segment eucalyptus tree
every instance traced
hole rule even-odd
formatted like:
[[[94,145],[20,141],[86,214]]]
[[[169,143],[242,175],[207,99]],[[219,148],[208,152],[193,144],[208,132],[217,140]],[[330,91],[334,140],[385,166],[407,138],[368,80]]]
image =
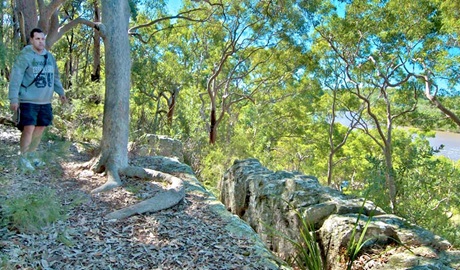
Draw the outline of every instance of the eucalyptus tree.
[[[340,150],[344,147],[353,131],[354,131],[362,120],[362,115],[365,108],[364,104],[360,102],[359,106],[352,109],[349,105],[344,103],[339,96],[341,91],[337,87],[341,84],[334,84],[330,89],[330,96],[332,104],[326,108],[330,110],[326,118],[329,125],[327,132],[328,135],[329,149],[327,165],[327,183],[330,187],[333,183],[334,168],[340,163],[347,162],[350,157],[343,156],[337,160],[334,159]],[[339,113],[350,122],[345,125],[345,130],[341,130],[342,122],[337,125]],[[338,187],[343,179],[337,179],[334,184]],[[340,76],[336,77],[340,79]]]
[[[460,6],[457,1],[432,0],[425,4],[431,7],[432,13],[428,17],[434,26],[427,30],[423,45],[424,49],[418,54],[414,56],[413,60],[418,66],[416,70],[407,71],[411,72],[424,83],[424,94],[429,101],[442,113],[460,127],[460,115],[449,106],[445,106],[445,102],[441,100],[443,96],[460,96],[459,84],[460,68],[459,64],[460,58],[458,51],[460,47],[459,39],[460,35],[460,30],[458,26],[459,17],[457,11]],[[395,5],[395,9],[402,9]]]
[[[202,102],[202,118],[207,119],[207,127],[209,134],[209,144],[216,144],[218,127],[233,105],[246,100],[252,100],[255,94],[260,91],[262,86],[272,79],[268,76],[258,72],[259,68],[270,61],[272,48],[276,47],[278,40],[274,37],[275,33],[270,27],[268,18],[263,12],[271,3],[245,1],[225,1],[215,7],[212,15],[202,28],[195,30],[193,36],[193,44],[201,54],[199,72],[203,78],[203,86],[205,91],[199,94]]]
[[[102,192],[121,185],[120,174],[133,177],[148,178],[154,178],[161,177],[170,182],[169,188],[163,192],[156,195],[146,202],[125,210],[116,211],[108,216],[112,218],[120,218],[132,214],[163,209],[174,205],[181,201],[185,195],[183,183],[180,179],[158,172],[128,165],[127,147],[129,132],[129,110],[131,78],[131,62],[129,36],[135,34],[135,29],[151,26],[160,20],[153,20],[149,23],[129,28],[130,9],[127,0],[107,0],[102,2],[102,23],[98,27],[105,46],[106,79],[103,126],[103,136],[101,142],[101,152],[94,160],[92,167],[96,172],[106,172],[108,177],[105,184],[97,188],[92,192]]]
[[[339,187],[344,178],[343,176],[335,177],[334,176],[334,169],[342,163],[350,164],[351,157],[343,154],[341,150],[344,147],[353,131],[355,130],[362,119],[362,116],[365,106],[364,102],[358,100],[349,94],[351,92],[346,87],[348,81],[341,62],[339,58],[335,57],[335,52],[331,51],[327,52],[324,47],[324,43],[320,42],[312,45],[311,51],[313,58],[317,61],[315,69],[311,71],[315,78],[325,90],[315,110],[316,114],[328,123],[327,136],[329,147],[329,152],[327,156],[327,185]]]
[[[15,7],[14,12],[17,21],[19,22],[17,32],[23,45],[28,44],[28,34],[33,28],[38,27],[42,29],[46,35],[46,46],[49,50],[56,42],[62,38],[64,34],[71,30],[79,24],[84,24],[94,28],[95,23],[90,20],[85,19],[84,17],[70,18],[68,13],[65,13],[66,9],[66,0],[56,0],[48,2],[44,1],[15,0],[14,3]]]
[[[93,35],[93,39],[92,62],[92,66],[91,81],[95,81],[97,82],[100,80],[101,76],[101,38],[98,31],[95,31]],[[101,20],[101,14],[99,2],[98,0],[93,0],[93,8],[94,20],[93,20],[96,24],[100,22]]]
[[[85,1],[69,1],[65,0],[43,1],[30,1],[16,0],[12,1],[13,9],[13,19],[15,22],[15,39],[20,41],[15,44],[18,48],[28,44],[28,34],[32,28],[37,27],[41,28],[46,35],[46,47],[49,51],[53,48],[58,55],[61,51],[64,56],[59,58],[65,61],[65,72],[63,72],[63,82],[66,88],[69,88],[74,81],[85,82],[85,73],[88,68],[91,58],[88,53],[92,44],[89,39],[95,34],[97,36],[98,31],[94,31],[98,21],[92,21],[92,16],[93,12]],[[60,42],[57,48],[53,46],[59,41],[64,39],[66,43]],[[96,68],[100,57],[96,57],[95,69]],[[90,27],[81,27],[85,25]]]
[[[395,125],[404,125],[403,117],[410,117],[415,111],[424,95],[456,123],[455,116],[438,105],[444,105],[452,112],[454,107],[444,99],[442,104],[434,102],[444,94],[457,95],[458,55],[452,52],[452,48],[457,48],[456,37],[452,30],[448,35],[444,29],[447,25],[440,22],[446,18],[440,2],[446,5],[456,5],[450,1],[424,1],[412,2],[391,0],[382,2],[364,1],[347,2],[337,14],[326,8],[316,17],[310,17],[316,27],[318,38],[314,43],[320,53],[323,67],[329,61],[338,61],[342,64],[334,70],[341,74],[333,76],[346,78],[338,88],[349,92],[367,106],[359,125],[361,129],[375,143],[358,149],[369,154],[367,158],[362,160],[362,166],[375,165],[376,169],[383,169],[391,208],[397,208],[397,212],[420,224],[431,222],[430,226],[433,230],[445,225],[452,215],[451,211],[458,205],[456,196],[450,190],[455,189],[457,180],[446,176],[440,185],[438,172],[448,168],[452,169],[448,176],[457,174],[452,163],[432,157],[432,151],[422,150],[420,146],[412,142],[413,136],[400,130],[394,130]],[[378,170],[372,170],[373,174],[365,177],[375,183],[379,181]],[[383,157],[375,157],[371,150],[377,145]],[[356,142],[350,141],[344,148],[351,149]],[[444,221],[433,221],[430,215],[436,216]],[[425,209],[419,211],[415,210],[423,204]],[[423,192],[419,187],[419,183],[424,186]],[[424,223],[419,212],[423,212]],[[376,192],[381,193],[381,187]]]
[[[132,126],[135,132],[162,133],[170,135],[170,131],[174,128],[173,122],[177,115],[177,108],[181,106],[180,101],[185,89],[192,87],[193,83],[193,72],[198,61],[193,54],[198,50],[191,45],[189,40],[194,31],[194,27],[198,27],[208,16],[204,9],[198,14],[201,9],[197,8],[179,12],[179,16],[163,16],[164,20],[160,20],[148,27],[130,30],[135,38],[132,43],[133,49],[133,102],[135,106],[132,111]],[[141,11],[137,17],[139,24],[151,22],[147,12]],[[183,100],[189,104],[190,100],[186,99],[184,94]],[[189,13],[193,10],[194,14]]]

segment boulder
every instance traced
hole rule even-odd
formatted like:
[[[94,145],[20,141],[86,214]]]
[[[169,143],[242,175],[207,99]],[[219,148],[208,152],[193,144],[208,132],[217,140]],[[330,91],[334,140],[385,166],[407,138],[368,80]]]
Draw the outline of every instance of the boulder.
[[[139,156],[162,156],[172,158],[177,160],[180,162],[184,162],[183,150],[183,146],[181,141],[174,139],[168,137],[163,135],[149,134],[145,134],[139,138],[134,142],[129,142],[128,148],[130,155]]]

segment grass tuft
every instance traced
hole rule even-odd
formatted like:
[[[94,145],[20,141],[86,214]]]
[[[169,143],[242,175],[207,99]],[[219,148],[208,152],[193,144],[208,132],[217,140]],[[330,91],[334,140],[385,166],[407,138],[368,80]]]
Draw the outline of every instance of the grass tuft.
[[[1,212],[0,216],[2,220],[1,224],[6,225],[11,229],[15,229],[21,232],[29,232],[34,233],[39,232],[41,228],[56,221],[64,218],[63,209],[60,200],[54,191],[48,188],[40,188],[32,193],[6,199],[2,204]]]

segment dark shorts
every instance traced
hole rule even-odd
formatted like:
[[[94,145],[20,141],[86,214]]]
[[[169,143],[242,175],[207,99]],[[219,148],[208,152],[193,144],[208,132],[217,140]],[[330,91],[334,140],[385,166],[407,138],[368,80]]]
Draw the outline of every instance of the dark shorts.
[[[20,120],[17,126],[22,132],[24,126],[32,125],[37,126],[48,126],[52,123],[53,117],[51,104],[40,104],[24,103],[20,103]]]

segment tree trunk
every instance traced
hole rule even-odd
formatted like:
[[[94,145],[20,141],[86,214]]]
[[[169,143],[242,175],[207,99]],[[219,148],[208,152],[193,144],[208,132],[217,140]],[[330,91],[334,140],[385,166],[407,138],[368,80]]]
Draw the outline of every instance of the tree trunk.
[[[93,68],[91,76],[91,81],[95,82],[99,82],[100,81],[100,77],[101,65],[100,60],[101,56],[100,35],[98,31],[95,31],[93,37]],[[100,13],[99,4],[97,0],[95,0],[93,4],[94,10],[94,22],[96,23],[100,22]]]
[[[332,182],[334,167],[334,157],[336,152],[344,146],[347,141],[350,134],[356,127],[361,118],[362,110],[360,110],[357,114],[353,116],[353,120],[348,127],[347,131],[342,140],[338,145],[334,145],[334,127],[336,120],[337,93],[337,89],[333,90],[331,113],[332,120],[329,124],[328,136],[329,142],[329,151],[327,167],[327,180],[328,186],[332,186]]]
[[[331,150],[329,153],[328,157],[327,168],[327,182],[328,186],[330,186],[332,185],[333,167],[334,167],[333,163],[334,155],[334,151]]]
[[[7,80],[9,80],[9,71],[6,64],[6,55],[7,54],[4,53],[0,54],[0,72],[1,76]],[[4,40],[5,41],[6,40],[4,36],[5,35],[4,28],[3,19],[0,23],[0,44],[1,48],[6,48]],[[0,8],[0,18],[4,18],[4,8],[6,4],[4,0],[1,2],[2,6]]]
[[[157,99],[156,110],[154,118],[152,133],[155,134],[160,130],[160,125],[159,123],[161,115],[161,94],[159,94]]]
[[[390,202],[390,206],[392,213],[395,213],[396,209],[396,186],[395,181],[394,170],[392,162],[392,152],[388,145],[384,151],[385,155],[386,169],[385,168],[386,174],[385,172],[386,184],[388,189]]]
[[[18,16],[18,20],[20,23],[21,36],[21,40],[24,46],[28,44],[29,37],[30,33],[33,28],[37,27],[38,21],[38,16],[35,1],[25,0],[16,0],[16,7]]]
[[[217,131],[216,114],[216,110],[214,107],[212,110],[211,108],[210,123],[210,128],[209,143],[211,144],[215,144],[217,137]]]
[[[425,89],[424,93],[428,100],[435,106],[443,113],[453,121],[456,125],[460,127],[460,119],[454,112],[443,106],[443,104],[437,99],[436,95],[432,95],[430,91],[431,89],[431,84],[427,76],[424,76],[425,84]]]
[[[19,26],[18,30],[21,37],[21,41],[24,46],[28,44],[29,36],[32,29],[36,27],[40,27],[46,35],[46,48],[49,50],[57,40],[61,39],[63,31],[61,31],[61,27],[59,23],[59,8],[65,0],[54,0],[50,2],[26,0],[15,0],[15,7],[14,12],[18,22],[19,22]],[[76,25],[72,23],[72,27]],[[71,26],[66,29],[69,30]]]
[[[168,101],[168,107],[167,120],[169,128],[170,129],[172,128],[174,112],[175,111],[175,107],[177,95],[179,91],[179,88],[176,87],[172,90],[170,99]]]
[[[336,118],[336,108],[337,96],[337,92],[333,90],[332,92],[333,96],[332,104],[331,109],[331,117],[332,117],[331,121],[329,125],[328,137],[330,150],[329,151],[327,167],[327,182],[328,186],[331,186],[332,182],[333,170],[334,164],[333,166],[333,161],[335,152],[334,139],[333,135],[334,133],[334,126]]]
[[[129,99],[131,63],[130,54],[130,47],[128,33],[128,25],[130,14],[130,9],[126,0],[102,0],[103,25],[105,26],[104,36],[106,68],[105,97],[103,123],[103,135],[101,145],[101,152],[97,163],[92,167],[95,171],[100,172],[107,171],[108,179],[106,184],[92,191],[99,192],[121,185],[121,183],[118,173],[128,166],[128,155],[127,151],[129,128]]]
[[[73,31],[72,33],[67,40],[68,42],[68,54],[69,56],[65,64],[65,81],[63,81],[63,85],[65,89],[67,89],[71,87],[72,79],[74,68],[73,64],[74,59],[73,55],[74,41],[74,36]]]

